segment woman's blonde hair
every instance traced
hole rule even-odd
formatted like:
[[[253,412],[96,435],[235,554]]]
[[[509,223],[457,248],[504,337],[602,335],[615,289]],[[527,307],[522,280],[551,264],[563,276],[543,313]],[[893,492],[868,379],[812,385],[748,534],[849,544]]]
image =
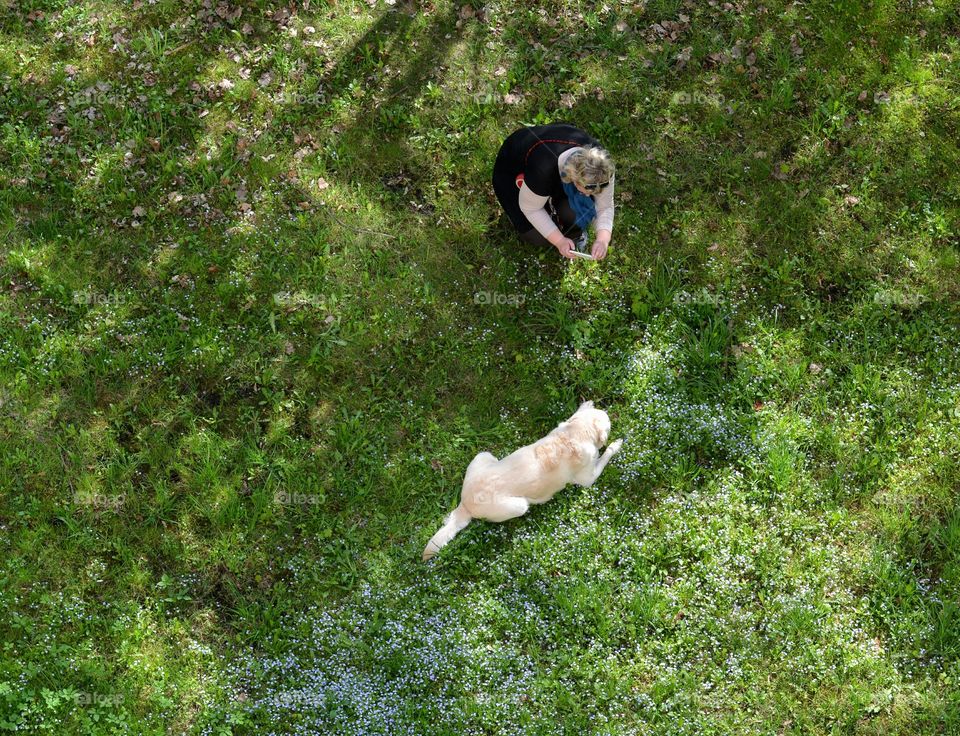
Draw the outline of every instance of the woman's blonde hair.
[[[599,184],[610,181],[615,173],[615,167],[608,151],[600,147],[587,145],[570,154],[565,163],[561,175],[562,179],[582,186]]]

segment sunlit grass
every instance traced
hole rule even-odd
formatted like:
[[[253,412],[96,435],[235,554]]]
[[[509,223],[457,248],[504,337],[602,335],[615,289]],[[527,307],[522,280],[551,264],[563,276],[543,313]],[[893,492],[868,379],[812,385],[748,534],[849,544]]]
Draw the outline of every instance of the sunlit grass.
[[[361,3],[292,8],[258,0],[240,5],[159,3],[44,2],[0,12],[0,625],[0,729],[42,733],[833,734],[948,734],[960,731],[960,523],[956,508],[960,372],[958,341],[956,23],[946,5],[683,5],[673,0],[621,7],[566,3],[410,6]],[[563,263],[514,241],[489,190],[490,168],[501,140],[518,125],[569,119],[610,145],[618,165],[616,228],[605,263]],[[542,435],[586,397],[608,409],[625,448],[592,489],[567,488],[549,504],[503,526],[474,522],[426,568],[418,553],[458,497],[464,467],[482,449],[502,456]]]

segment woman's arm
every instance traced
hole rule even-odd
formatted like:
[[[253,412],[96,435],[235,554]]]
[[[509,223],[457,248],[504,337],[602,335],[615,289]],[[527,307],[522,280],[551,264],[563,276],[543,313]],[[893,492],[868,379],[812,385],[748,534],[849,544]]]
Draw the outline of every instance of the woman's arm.
[[[555,233],[560,233],[559,229],[550,217],[545,208],[548,197],[535,194],[524,182],[519,191],[519,206],[525,216],[538,232],[551,242],[551,236]]]
[[[596,230],[594,243],[591,249],[591,254],[597,261],[605,258],[612,236],[612,230],[614,211],[613,197],[614,181],[612,177],[610,183],[595,199],[597,209]]]
[[[595,202],[597,211],[596,224],[597,236],[599,237],[602,231],[606,231],[608,243],[613,224],[614,216],[614,197],[615,177],[612,177],[609,185],[595,197]]]
[[[566,258],[575,258],[570,253],[574,243],[565,236],[550,217],[545,208],[548,197],[537,195],[523,182],[519,195],[519,205],[523,213],[536,230]]]

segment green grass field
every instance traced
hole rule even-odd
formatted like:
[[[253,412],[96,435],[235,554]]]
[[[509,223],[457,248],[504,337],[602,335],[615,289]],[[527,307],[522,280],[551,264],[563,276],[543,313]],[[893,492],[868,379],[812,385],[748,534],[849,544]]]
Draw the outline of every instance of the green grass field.
[[[0,732],[39,734],[589,734],[787,736],[960,734],[960,4],[953,0],[541,2],[484,4],[249,0],[0,0]],[[489,181],[499,143],[518,126],[556,121],[575,122],[610,148],[618,167],[613,246],[604,263],[573,262],[519,243],[501,218]],[[588,397],[607,410],[625,446],[592,489],[571,488],[505,525],[473,523],[427,566],[419,553],[458,499],[463,470],[478,451],[503,455],[542,436]]]

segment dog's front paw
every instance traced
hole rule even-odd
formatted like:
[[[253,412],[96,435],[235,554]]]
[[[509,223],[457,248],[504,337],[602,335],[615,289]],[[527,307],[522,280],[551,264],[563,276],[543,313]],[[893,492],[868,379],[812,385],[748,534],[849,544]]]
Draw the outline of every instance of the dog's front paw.
[[[623,444],[623,439],[621,438],[616,440],[608,446],[608,450],[611,455],[617,453],[621,448]]]

